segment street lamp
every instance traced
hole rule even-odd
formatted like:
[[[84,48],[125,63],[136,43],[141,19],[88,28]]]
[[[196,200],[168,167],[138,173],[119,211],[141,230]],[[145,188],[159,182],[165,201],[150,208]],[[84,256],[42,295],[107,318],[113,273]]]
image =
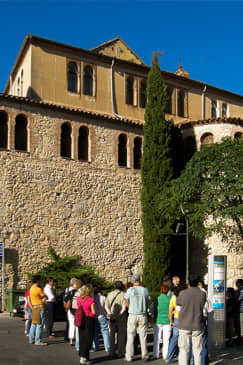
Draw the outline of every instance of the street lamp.
[[[186,224],[186,234],[185,232],[186,238],[186,281],[188,284],[189,276],[189,224],[187,216],[188,213],[191,213],[188,210],[184,211],[182,204],[180,204],[180,208],[185,218]]]

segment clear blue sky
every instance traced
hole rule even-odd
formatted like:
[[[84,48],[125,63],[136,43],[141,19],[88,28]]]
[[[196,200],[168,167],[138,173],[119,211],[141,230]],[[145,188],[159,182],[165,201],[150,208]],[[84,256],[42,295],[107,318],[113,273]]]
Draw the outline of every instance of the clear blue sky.
[[[58,0],[0,0],[1,27],[0,25],[1,53],[0,92],[2,92],[25,35],[29,33],[82,48],[88,49],[113,38],[119,36],[150,66],[152,52],[157,50],[164,51],[161,63],[161,68],[174,73],[177,69],[180,58],[183,66],[189,72],[191,78],[209,83],[218,87],[242,94],[243,90],[243,1],[210,1],[206,0],[202,1],[127,0],[72,0],[66,1]]]

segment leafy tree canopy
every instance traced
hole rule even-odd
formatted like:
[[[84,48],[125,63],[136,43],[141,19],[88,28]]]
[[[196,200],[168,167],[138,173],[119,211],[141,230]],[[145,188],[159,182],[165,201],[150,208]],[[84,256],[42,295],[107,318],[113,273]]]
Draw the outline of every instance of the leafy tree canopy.
[[[228,249],[242,251],[243,229],[243,173],[243,139],[234,139],[226,138],[221,143],[203,147],[200,151],[195,153],[192,158],[187,164],[185,170],[179,178],[174,180],[169,189],[160,196],[160,209],[167,212],[168,216],[175,215],[180,216],[180,204],[183,204],[184,209],[189,209],[189,218],[190,230],[193,235],[200,238],[205,238],[215,234],[220,234]]]

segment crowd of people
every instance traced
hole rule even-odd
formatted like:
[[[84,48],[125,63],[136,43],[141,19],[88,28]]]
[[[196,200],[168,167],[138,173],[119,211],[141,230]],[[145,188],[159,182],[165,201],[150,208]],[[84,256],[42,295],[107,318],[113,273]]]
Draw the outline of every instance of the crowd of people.
[[[63,303],[67,316],[64,341],[75,347],[79,354],[80,364],[90,364],[90,351],[99,351],[99,332],[102,336],[105,350],[112,359],[122,358],[129,363],[133,360],[135,349],[140,341],[142,361],[150,360],[147,343],[147,338],[149,318],[153,320],[154,337],[153,346],[153,358],[158,360],[161,356],[165,363],[173,363],[178,354],[179,365],[209,365],[207,345],[207,314],[212,310],[203,283],[198,280],[190,279],[185,287],[178,276],[173,277],[171,282],[167,277],[162,282],[159,295],[152,302],[147,289],[142,284],[139,274],[134,274],[130,283],[124,284],[120,281],[115,281],[114,288],[106,297],[102,292],[102,287],[93,287],[86,277],[85,283],[75,278],[71,279],[69,287],[65,291]],[[25,295],[26,301],[25,309],[26,317],[25,331],[30,343],[39,346],[46,346],[47,342],[43,342],[43,326],[46,325],[46,336],[51,339],[56,337],[53,329],[56,295],[55,284],[53,278],[49,277],[43,291],[40,286],[41,280],[40,276],[35,276],[32,281],[32,285],[28,285]],[[238,339],[239,343],[243,344],[243,280],[239,278],[236,282],[237,290],[228,287],[226,297],[227,329],[228,344],[232,343],[234,336]]]

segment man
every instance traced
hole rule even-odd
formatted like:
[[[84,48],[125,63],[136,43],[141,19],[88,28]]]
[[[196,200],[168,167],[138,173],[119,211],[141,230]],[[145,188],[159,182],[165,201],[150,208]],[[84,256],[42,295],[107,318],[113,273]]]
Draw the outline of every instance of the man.
[[[55,336],[53,332],[52,333],[53,328],[54,318],[55,305],[56,301],[56,291],[54,285],[54,280],[52,277],[48,277],[50,278],[47,278],[47,283],[44,288],[44,294],[46,295],[47,299],[46,303],[47,315],[47,322],[46,331],[47,337],[51,338],[55,338]]]
[[[147,333],[148,323],[147,312],[149,295],[148,290],[141,285],[140,275],[134,274],[132,278],[133,287],[129,288],[125,294],[126,304],[129,313],[127,327],[127,336],[126,353],[125,360],[131,363],[134,353],[134,339],[138,331],[141,346],[142,358],[144,361],[148,361],[149,357],[147,347]]]
[[[180,293],[177,299],[177,306],[180,306],[179,325],[178,323],[179,333],[179,365],[187,365],[189,357],[190,350],[190,346],[192,343],[192,349],[194,357],[194,361],[195,365],[201,365],[202,363],[201,357],[202,347],[202,340],[203,318],[203,311],[206,300],[206,294],[197,287],[198,280],[189,279],[188,284],[188,288],[180,292]]]
[[[105,305],[105,309],[107,313],[109,319],[110,341],[110,355],[111,357],[115,356],[115,346],[116,334],[117,336],[117,342],[118,358],[124,357],[125,353],[126,337],[126,333],[127,315],[124,309],[124,296],[125,296],[123,283],[120,281],[115,281],[115,290],[109,293],[106,299]]]
[[[38,276],[34,276],[32,280],[33,284],[30,290],[30,299],[32,307],[32,322],[30,331],[29,336],[29,343],[41,346],[47,345],[47,343],[42,342],[42,333],[45,317],[45,302],[47,298],[43,291],[40,287],[41,277],[37,275]]]

